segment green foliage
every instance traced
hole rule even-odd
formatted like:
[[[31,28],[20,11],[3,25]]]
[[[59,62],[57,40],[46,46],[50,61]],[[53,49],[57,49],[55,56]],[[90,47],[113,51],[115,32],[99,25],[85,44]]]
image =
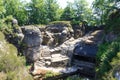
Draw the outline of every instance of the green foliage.
[[[54,22],[50,22],[49,25],[53,26],[54,25],[61,25],[61,27],[65,27],[63,26],[69,27],[67,28],[71,31],[72,30],[72,26],[70,22],[71,21],[52,21]]]
[[[70,21],[52,21],[54,22],[50,22],[49,24],[54,25],[65,25],[67,27],[72,27],[70,23]]]
[[[88,24],[92,25],[93,24],[92,20],[93,21],[92,9],[88,7],[88,3],[84,0],[75,0],[74,3],[70,3],[70,1],[67,6],[64,10],[61,16],[61,20],[64,20],[71,21],[72,25],[78,25],[79,23],[84,21],[88,22]]]
[[[51,77],[59,75],[59,73],[51,72],[53,71],[48,71],[45,75],[44,77],[47,78],[47,77]]]
[[[75,17],[76,15],[75,20],[80,21],[86,20],[85,19],[88,7],[88,3],[84,0],[75,0],[73,4],[73,7],[76,7],[74,9],[75,13]]]
[[[0,20],[1,21],[0,24],[0,31],[1,31],[5,34],[12,34],[13,29],[12,28],[12,21],[13,17],[11,16],[7,16],[7,17]]]
[[[94,9],[94,13],[96,16],[96,20],[99,22],[98,25],[102,25],[106,24],[106,19],[107,21],[109,14],[108,16],[109,12],[110,12],[117,8],[118,9],[119,0],[95,0],[93,3],[93,9],[94,7],[93,11]],[[108,24],[109,24],[109,23],[108,22]],[[114,24],[114,23],[113,22],[113,24]],[[110,27],[110,26],[109,25],[109,27]]]
[[[115,75],[118,71],[119,74],[120,70],[119,72],[120,67],[119,69],[120,65],[119,62],[120,64],[120,52],[118,52],[116,57],[113,58],[110,64],[111,64],[112,68],[109,72],[106,73],[103,77],[104,80],[117,80],[115,76]]]
[[[29,4],[30,12],[29,19],[30,17],[29,21],[30,20],[29,22],[32,24],[46,24],[52,21],[56,21],[58,19],[58,15],[57,15],[59,7],[57,3],[56,4],[56,0],[31,0],[33,1]]]
[[[29,23],[33,24],[37,24],[41,23],[41,24],[45,22],[46,22],[45,19],[46,17],[45,4],[44,0],[31,0],[31,3],[29,5],[30,10],[29,13]]]
[[[96,57],[97,59],[97,63],[100,63],[101,62],[101,58],[102,58],[104,54],[107,50],[109,46],[109,43],[106,43],[99,45],[99,49]]]
[[[71,21],[74,17],[74,11],[72,7],[72,3],[68,3],[67,7],[65,8],[60,18],[62,20]]]
[[[25,67],[24,68],[25,63],[25,59],[22,57],[18,57],[17,55],[17,51],[16,47],[11,44],[7,43],[4,38],[4,36],[0,31],[0,44],[1,42],[0,47],[0,72],[1,76],[0,74],[0,79],[5,80],[32,80],[31,76],[29,75]]]
[[[2,8],[2,13],[1,17],[2,19],[10,15],[11,15],[19,21],[19,25],[25,24],[27,20],[27,12],[26,12],[24,4],[19,1],[21,0],[2,0],[3,5],[2,5],[4,9],[4,11]],[[4,13],[3,14],[3,12],[4,12]]]
[[[98,71],[98,75],[99,79],[101,76],[105,75],[106,72],[110,71],[111,68],[112,70],[112,65],[110,64],[113,58],[117,56],[117,54],[120,50],[120,44],[119,39],[111,43],[107,43],[100,46],[99,49],[97,56],[98,61],[99,61]]]
[[[5,38],[6,40],[12,44],[16,46],[19,52],[16,54],[19,54],[19,56],[22,52],[22,50],[20,50],[22,45],[23,48],[22,43],[22,38],[20,38],[18,34],[21,32],[22,32],[20,28],[21,27],[17,25],[19,24],[12,24],[12,22],[14,18],[11,16],[7,16],[6,18],[2,19],[1,18],[0,26],[0,30],[3,34],[4,32]],[[15,49],[11,49],[9,50],[13,50]],[[11,48],[12,48],[12,47],[11,46]]]
[[[50,22],[58,20],[57,19],[57,11],[59,8],[58,3],[57,5],[57,0],[46,0],[45,3],[45,5],[48,5],[44,7],[47,7],[45,8],[47,12],[47,16],[46,19]],[[58,15],[59,15],[59,14],[58,13]]]
[[[3,36],[5,35],[0,32],[0,41],[4,41],[5,36]]]
[[[109,12],[109,15],[107,20],[106,21],[106,25],[107,25],[105,29],[107,33],[108,32],[113,31],[113,32],[118,34],[120,30],[120,23],[119,25],[120,19],[120,11],[116,9],[113,9],[113,11]]]
[[[0,19],[4,16],[2,15],[5,11],[3,4],[3,0],[0,0]]]
[[[5,17],[7,18],[1,19],[0,26],[0,31],[4,33],[7,39],[7,36],[11,36],[11,39],[16,37],[16,35],[14,31],[15,28],[16,30],[19,26],[18,25],[14,25],[13,27],[12,22],[13,18],[14,17],[10,16]]]

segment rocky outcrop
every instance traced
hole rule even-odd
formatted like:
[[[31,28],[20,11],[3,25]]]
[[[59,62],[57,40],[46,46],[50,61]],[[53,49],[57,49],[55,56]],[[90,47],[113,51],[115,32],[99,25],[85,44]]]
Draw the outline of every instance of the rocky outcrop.
[[[23,29],[22,27],[23,31],[23,32],[25,36],[23,40],[24,45],[25,49],[24,55],[25,55],[28,62],[33,62],[39,59],[40,57],[40,46],[42,42],[42,36],[40,31],[39,28],[38,28],[34,26],[25,26]]]
[[[52,23],[46,27],[45,37],[46,36],[47,36],[47,37],[45,38],[44,37],[43,42],[44,40],[45,39],[46,41],[46,39],[47,38],[48,41],[48,39],[49,39],[48,43],[50,41],[51,42],[53,47],[55,47],[61,44],[67,40],[71,38],[69,37],[72,37],[73,30],[70,24],[71,23],[59,22],[54,22],[56,23]],[[49,33],[49,36],[46,35],[48,35]],[[48,34],[46,34],[46,33],[47,33]]]
[[[61,23],[53,23],[43,28],[42,29],[34,26],[26,26],[22,28],[23,34],[24,32],[24,37],[23,41],[25,50],[24,53],[25,57],[26,55],[27,62],[34,62],[34,70],[32,70],[32,74],[36,75],[37,74],[43,75],[41,71],[47,71],[51,68],[63,68],[70,67],[74,64],[70,64],[72,63],[73,53],[74,50],[77,45],[83,45],[79,47],[80,48],[81,48],[80,50],[78,49],[78,53],[81,49],[82,51],[83,52],[88,53],[87,55],[89,54],[87,50],[88,49],[92,51],[97,51],[97,50],[96,46],[103,42],[104,34],[105,34],[103,30],[98,30],[92,31],[85,35],[85,30],[82,30],[85,28],[76,29],[76,34],[75,33],[71,27],[69,25]],[[76,35],[76,39],[75,36],[75,34]],[[61,69],[60,73],[62,71]],[[74,32],[74,37],[73,35]],[[81,44],[86,44],[84,45]],[[91,53],[92,55],[92,52]],[[46,69],[43,69],[44,68]]]
[[[35,76],[37,73],[34,72],[36,72],[40,70],[40,71],[44,70],[47,71],[45,70],[50,71],[48,70],[55,72],[56,70],[54,69],[57,69],[60,73],[64,71],[64,69],[68,69],[67,68],[72,66],[73,65],[72,62],[74,60],[72,60],[75,47],[79,45],[81,49],[78,49],[78,52],[81,51],[86,53],[86,55],[90,56],[94,55],[92,53],[92,51],[94,51],[96,55],[97,48],[95,47],[103,41],[104,33],[105,32],[101,30],[97,30],[93,32],[90,32],[84,36],[77,39],[75,39],[72,37],[64,42],[60,45],[56,47],[41,46],[40,51],[41,52],[40,59],[38,61],[34,62],[34,67],[33,65],[34,69],[33,71]],[[88,52],[91,50],[90,55]],[[86,50],[89,49],[89,51]],[[65,70],[64,74],[66,72]],[[41,74],[43,73],[38,73],[40,74]]]
[[[52,66],[57,67],[63,60],[62,66],[65,67],[70,65],[71,59],[73,52],[74,49],[76,45],[85,44],[94,44],[91,46],[98,45],[101,41],[102,42],[103,39],[102,39],[104,35],[103,36],[104,32],[105,31],[98,31],[100,30],[93,32],[89,33],[89,36],[87,33],[84,37],[76,39],[72,38],[71,38],[60,45],[58,47],[52,48],[46,46],[42,46],[41,49],[41,61],[43,65],[40,66]],[[51,65],[55,63],[56,65],[54,66],[55,65]],[[98,42],[99,40],[100,42]],[[86,48],[85,50],[87,50]],[[56,63],[57,61],[57,64]]]

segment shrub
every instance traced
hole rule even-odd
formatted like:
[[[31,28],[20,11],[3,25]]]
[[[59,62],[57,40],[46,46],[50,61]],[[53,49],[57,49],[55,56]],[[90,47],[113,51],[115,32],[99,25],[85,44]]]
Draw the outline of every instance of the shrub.
[[[50,22],[49,25],[60,25],[72,28],[72,27],[70,23],[70,21],[53,21],[55,22]]]
[[[98,76],[100,79],[101,80],[102,76],[106,75],[104,74],[108,72],[112,69],[111,61],[112,63],[112,59],[116,57],[118,52],[120,51],[120,43],[119,39],[111,43],[106,44],[102,44],[102,47],[100,47],[98,52],[97,57],[99,60],[98,59],[99,63],[97,64],[99,64],[97,68],[98,68]]]
[[[113,31],[115,33],[119,33],[120,29],[120,23],[119,25],[120,19],[120,13],[119,9],[115,9],[111,11],[110,12],[109,17],[106,21],[106,25],[107,25],[105,28],[106,31],[109,32]]]
[[[53,71],[49,71],[45,74],[45,78],[57,76],[55,75],[59,75],[59,73],[51,72]]]
[[[25,65],[25,58],[23,57],[18,57],[17,55],[17,51],[16,47],[11,44],[7,43],[4,38],[4,36],[0,31],[0,44],[1,42],[0,47],[0,72],[1,76],[0,74],[0,79],[3,78],[3,80],[32,80],[32,77],[29,75],[27,70],[24,65]]]

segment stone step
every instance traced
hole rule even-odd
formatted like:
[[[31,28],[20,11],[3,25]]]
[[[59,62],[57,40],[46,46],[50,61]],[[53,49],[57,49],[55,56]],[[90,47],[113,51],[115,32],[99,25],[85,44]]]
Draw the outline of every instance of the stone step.
[[[54,57],[60,57],[62,55],[60,54],[53,54],[51,55],[52,59]]]
[[[43,57],[43,59],[47,60],[51,60],[51,57],[47,56],[49,57]]]
[[[36,60],[35,65],[40,66],[44,66],[45,65],[45,61],[40,60],[42,61],[37,61]]]
[[[52,57],[51,62],[59,62],[67,60],[69,60],[69,58],[67,57],[61,58],[63,57],[55,57],[57,58],[53,58]]]

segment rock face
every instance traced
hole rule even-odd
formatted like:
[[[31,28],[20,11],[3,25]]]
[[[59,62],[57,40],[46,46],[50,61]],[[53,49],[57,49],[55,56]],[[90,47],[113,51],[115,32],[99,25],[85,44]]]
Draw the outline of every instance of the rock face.
[[[50,70],[50,68],[60,68],[58,67],[64,68],[73,66],[72,62],[73,62],[72,58],[73,58],[74,49],[75,49],[77,45],[79,45],[79,49],[77,50],[78,52],[80,51],[84,54],[89,56],[94,55],[91,53],[94,51],[96,55],[97,48],[95,47],[97,46],[101,43],[102,43],[104,36],[104,31],[102,30],[97,30],[87,33],[89,34],[84,35],[85,31],[84,29],[83,31],[81,30],[85,28],[76,29],[76,34],[75,33],[72,28],[69,27],[69,25],[61,23],[54,23],[45,27],[44,30],[34,26],[26,26],[22,28],[23,34],[24,32],[24,37],[23,41],[25,49],[25,51],[24,55],[26,56],[27,62],[34,62],[34,69],[32,73],[35,75],[39,74],[43,74],[39,71]],[[89,55],[90,50],[91,52]],[[73,35],[74,34],[74,37]],[[76,38],[75,36],[76,35]],[[82,45],[83,44],[85,45]],[[83,62],[82,63],[83,65]],[[46,69],[43,69],[44,68]]]
[[[44,33],[47,33],[46,36],[49,34],[49,37],[46,37],[46,38],[50,38],[49,40],[50,40],[51,43],[52,43],[52,45],[54,45],[55,48],[57,46],[63,43],[63,42],[65,42],[66,40],[70,39],[70,37],[72,37],[72,33],[73,33],[73,31],[69,24],[65,24],[65,23],[53,23],[53,24],[51,24],[46,27],[46,30],[47,32]],[[43,41],[45,41],[43,40]],[[48,40],[48,39],[47,39]],[[49,41],[48,42],[49,42]]]
[[[98,30],[90,32],[84,36],[82,37],[78,37],[80,38],[75,39],[72,37],[67,37],[64,39],[66,39],[66,40],[61,43],[58,46],[58,42],[55,42],[54,39],[59,39],[62,33],[61,30],[62,31],[60,28],[61,31],[58,31],[60,30],[55,27],[53,28],[47,27],[49,28],[46,28],[47,32],[43,34],[46,34],[44,35],[43,36],[47,35],[46,36],[46,39],[43,39],[43,41],[45,44],[44,40],[46,40],[46,44],[42,45],[40,48],[40,56],[39,60],[38,60],[34,62],[34,67],[33,65],[34,69],[33,72],[36,72],[40,70],[40,71],[44,70],[46,71],[50,70],[54,72],[54,69],[64,68],[64,69],[70,67],[74,65],[75,64],[71,64],[74,63],[72,59],[73,57],[74,50],[77,45],[79,45],[79,49],[77,51],[79,52],[80,51],[84,53],[89,56],[93,55],[92,52],[93,51],[94,51],[96,55],[97,47],[96,49],[97,45],[98,45],[103,41],[104,35],[104,31],[102,30]],[[48,46],[48,44],[55,45],[54,47],[50,46]],[[94,64],[90,64],[87,66],[91,65],[94,66]],[[59,72],[61,72],[64,70],[59,70]],[[85,63],[83,62],[79,62],[83,64]],[[50,39],[52,39],[51,42],[50,41],[49,43]],[[88,64],[87,62],[85,66]],[[77,63],[79,64],[78,60]],[[33,74],[35,75],[38,73]],[[66,38],[69,38],[67,40]],[[90,49],[89,50],[89,51],[86,50]],[[54,42],[56,43],[51,43]],[[89,53],[90,51],[90,55]],[[39,74],[41,74],[40,72]]]
[[[93,38],[89,39],[93,41],[97,44],[98,44],[102,43],[105,35],[105,32],[102,30],[97,30],[93,32],[89,35],[93,36]]]
[[[26,26],[23,28],[23,32],[25,36],[23,40],[23,42],[25,46],[25,51],[24,55],[25,55],[28,62],[33,62],[39,59],[40,57],[40,46],[42,42],[42,36],[40,31],[39,28],[38,28],[34,26]]]
[[[76,39],[82,37],[85,33],[85,27],[83,26],[78,25],[74,26],[73,30],[74,28],[74,38]]]
[[[70,66],[71,62],[71,58],[73,54],[73,51],[76,45],[87,44],[83,46],[86,47],[87,47],[87,45],[91,44],[91,46],[98,45],[99,43],[98,41],[102,42],[102,39],[104,35],[103,36],[104,32],[105,31],[98,31],[100,30],[96,31],[86,34],[84,37],[76,39],[73,38],[73,37],[66,41],[60,45],[54,48],[51,48],[46,46],[42,46],[41,49],[41,56],[40,63],[41,65],[39,66],[47,66],[51,67],[49,66],[54,67],[52,66],[56,67],[60,66],[63,67]],[[88,49],[84,49],[83,53],[84,52],[88,52],[86,50]],[[93,49],[93,52],[95,49],[97,48]]]

